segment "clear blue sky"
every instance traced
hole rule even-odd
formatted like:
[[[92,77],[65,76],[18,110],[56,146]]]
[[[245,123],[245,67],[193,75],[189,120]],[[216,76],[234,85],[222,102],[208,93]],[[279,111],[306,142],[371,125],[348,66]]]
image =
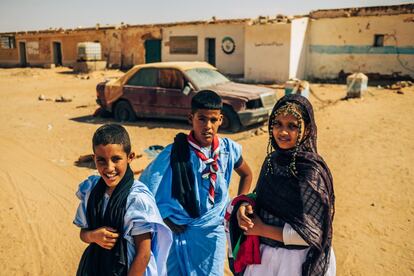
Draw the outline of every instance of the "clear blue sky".
[[[307,14],[310,10],[356,7],[389,5],[413,3],[413,1],[381,0],[324,0],[318,1],[306,0],[221,0],[90,0],[0,0],[0,32],[6,32],[36,30],[44,30],[50,27],[56,28],[94,27],[97,23],[114,25],[123,22],[129,24],[139,24],[162,23],[201,20],[205,20],[215,16],[219,19],[254,18],[260,15],[270,16],[278,14],[293,15]]]

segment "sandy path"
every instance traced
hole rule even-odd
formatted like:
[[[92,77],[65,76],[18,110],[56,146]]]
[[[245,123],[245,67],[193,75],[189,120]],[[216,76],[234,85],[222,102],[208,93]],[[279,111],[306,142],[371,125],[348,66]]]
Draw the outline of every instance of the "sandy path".
[[[0,69],[0,123],[1,127],[0,140],[0,231],[0,255],[1,275],[73,275],[84,246],[78,238],[78,229],[71,224],[78,202],[74,195],[78,183],[94,171],[88,168],[74,166],[73,162],[81,155],[91,153],[90,139],[95,129],[108,119],[93,118],[96,83],[106,76],[119,75],[116,71],[94,73],[89,80],[81,80],[64,68],[52,70],[32,69]],[[319,129],[319,150],[328,163],[333,173],[337,200],[334,228],[334,246],[337,257],[338,275],[409,275],[414,273],[414,206],[412,196],[414,192],[414,133],[411,129],[414,125],[414,87],[403,89],[404,95],[395,94],[390,90],[371,88],[363,100],[340,101],[321,109],[322,105],[312,97]],[[134,150],[140,154],[149,145],[170,143],[176,132],[190,130],[185,123],[167,121],[142,120],[126,126],[131,136]],[[243,146],[244,156],[254,171],[256,180],[266,150],[267,134],[253,135],[254,129],[235,134],[223,134],[236,140]],[[313,85],[314,90],[324,99],[338,100],[344,95],[345,87],[336,85]],[[71,103],[56,103],[52,101],[37,101],[40,93],[53,99],[61,95],[73,99]],[[133,169],[142,169],[151,160],[145,155],[133,162]],[[236,192],[237,178],[232,181],[231,193]]]

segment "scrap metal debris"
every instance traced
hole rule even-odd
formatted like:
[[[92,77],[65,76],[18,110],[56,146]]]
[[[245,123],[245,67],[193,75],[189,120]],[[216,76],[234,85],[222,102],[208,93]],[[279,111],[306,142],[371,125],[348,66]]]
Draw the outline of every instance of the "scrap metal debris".
[[[55,102],[72,102],[72,99],[61,96],[57,98],[55,98]]]
[[[38,100],[41,101],[52,101],[52,99],[47,97],[43,94],[41,94],[38,96]]]
[[[75,77],[79,78],[77,79],[86,80],[90,79],[90,76],[88,75],[79,74]]]
[[[399,81],[391,85],[388,85],[384,88],[395,90],[400,90],[401,88],[410,87],[414,85],[414,83],[411,81]]]

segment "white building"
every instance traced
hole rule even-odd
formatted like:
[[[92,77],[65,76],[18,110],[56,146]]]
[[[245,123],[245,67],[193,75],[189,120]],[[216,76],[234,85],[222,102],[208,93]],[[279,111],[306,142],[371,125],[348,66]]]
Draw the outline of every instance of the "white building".
[[[77,57],[76,46],[78,42],[92,41],[101,43],[103,57],[110,67],[121,67],[128,68],[136,64],[158,61],[206,61],[217,67],[224,74],[255,82],[284,82],[290,78],[309,79],[329,79],[343,77],[350,73],[361,72],[371,77],[384,78],[407,77],[414,78],[414,4],[314,11],[308,15],[289,17],[284,16],[268,17],[260,17],[256,19],[216,20],[149,25],[123,25],[115,27],[100,27],[69,30],[53,30],[7,33],[0,34],[0,67],[27,66],[47,66],[51,64],[69,66],[76,62]]]

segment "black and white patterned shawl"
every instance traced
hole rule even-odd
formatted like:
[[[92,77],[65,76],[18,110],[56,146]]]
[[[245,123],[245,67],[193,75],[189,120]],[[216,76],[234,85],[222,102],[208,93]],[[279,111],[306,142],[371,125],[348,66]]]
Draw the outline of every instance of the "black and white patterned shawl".
[[[262,208],[290,224],[310,246],[306,259],[302,267],[302,275],[324,275],[328,269],[332,237],[332,225],[334,214],[334,196],[332,176],[328,167],[322,158],[317,152],[317,130],[311,104],[307,99],[299,95],[286,95],[277,102],[269,119],[269,142],[271,151],[266,158],[261,171],[256,188],[258,209]],[[304,137],[295,148],[288,150],[283,150],[278,147],[272,135],[272,128],[277,110],[288,103],[295,103],[299,108],[305,123],[306,131]]]

